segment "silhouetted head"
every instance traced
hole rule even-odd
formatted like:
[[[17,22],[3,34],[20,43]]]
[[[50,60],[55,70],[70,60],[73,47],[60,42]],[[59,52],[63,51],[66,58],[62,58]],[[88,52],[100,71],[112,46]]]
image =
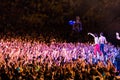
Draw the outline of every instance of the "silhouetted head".
[[[95,37],[99,37],[98,36],[95,32],[95,35],[94,33]]]
[[[78,16],[76,16],[76,20],[80,20],[80,17]]]
[[[100,36],[103,36],[103,33],[101,31]]]

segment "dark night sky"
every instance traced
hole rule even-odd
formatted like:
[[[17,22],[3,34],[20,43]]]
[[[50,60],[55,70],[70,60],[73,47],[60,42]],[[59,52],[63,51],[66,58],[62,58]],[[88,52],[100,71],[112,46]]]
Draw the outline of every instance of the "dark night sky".
[[[83,29],[85,29],[85,32],[104,32],[111,42],[119,44],[117,40],[115,38],[115,32],[119,32],[120,34],[120,0],[90,0],[75,0],[77,1],[72,0],[68,1],[68,0],[53,1],[55,0],[33,1],[18,0],[14,0],[12,1],[4,1],[0,2],[0,31],[5,33],[8,31],[14,32],[15,31],[21,32],[31,33],[31,31],[39,32],[43,30],[46,31],[62,31],[66,30],[66,33],[64,32],[63,31],[63,35],[68,33],[70,30],[69,26],[70,27],[67,23],[70,19],[75,19],[75,16],[78,15],[81,17],[81,20],[83,24]],[[29,27],[29,32],[28,30]]]

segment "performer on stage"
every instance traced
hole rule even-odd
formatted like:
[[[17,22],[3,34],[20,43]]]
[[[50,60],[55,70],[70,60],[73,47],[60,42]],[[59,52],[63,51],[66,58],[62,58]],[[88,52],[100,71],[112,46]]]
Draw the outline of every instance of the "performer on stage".
[[[80,21],[80,17],[78,16],[76,16],[76,20],[72,28],[72,33],[73,41],[82,41],[79,39],[83,39],[81,38],[82,32],[82,22]]]
[[[120,39],[120,37],[118,32],[116,32],[116,37],[119,41]]]
[[[100,50],[99,41],[99,39],[97,34],[88,33],[88,35],[90,35],[94,37],[94,54],[97,58],[97,51],[100,55],[101,57],[102,53]]]
[[[105,55],[106,55],[104,51],[104,44],[108,43],[107,42],[106,38],[101,31],[99,39],[100,49],[105,57]]]
[[[82,24],[80,20],[80,17],[78,16],[76,16],[76,20],[74,25],[73,26],[73,31],[77,32],[81,32],[82,30]]]

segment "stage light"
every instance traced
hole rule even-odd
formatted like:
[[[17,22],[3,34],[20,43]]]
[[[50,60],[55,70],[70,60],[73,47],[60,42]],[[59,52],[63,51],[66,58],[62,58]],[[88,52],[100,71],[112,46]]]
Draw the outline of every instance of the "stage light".
[[[69,21],[69,25],[71,25],[71,26],[75,24],[75,21],[71,20]]]

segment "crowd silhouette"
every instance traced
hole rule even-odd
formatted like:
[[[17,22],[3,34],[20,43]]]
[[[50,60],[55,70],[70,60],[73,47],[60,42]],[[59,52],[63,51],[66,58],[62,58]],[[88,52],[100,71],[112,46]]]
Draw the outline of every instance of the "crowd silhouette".
[[[94,57],[94,48],[92,43],[82,43],[78,42],[74,43],[70,43],[64,42],[66,41],[60,42],[56,41],[56,39],[51,39],[50,43],[47,43],[43,41],[37,40],[34,38],[17,37],[15,38],[1,37],[0,42],[0,79],[3,80],[49,80],[88,80],[101,79],[109,80],[118,79],[119,71],[117,68],[116,57],[119,53],[120,48],[118,47],[116,47],[110,43],[106,44],[104,48],[104,50],[106,54],[106,58],[104,58],[104,55],[100,56]]]

